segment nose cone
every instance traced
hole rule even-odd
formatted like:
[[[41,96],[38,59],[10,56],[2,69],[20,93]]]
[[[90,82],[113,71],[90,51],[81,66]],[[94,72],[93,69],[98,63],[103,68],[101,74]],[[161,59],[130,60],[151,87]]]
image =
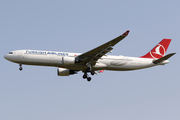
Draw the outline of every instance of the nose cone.
[[[4,57],[7,61],[8,59],[8,55],[4,55]]]
[[[4,58],[9,61],[15,62],[17,60],[17,56],[15,55],[8,54],[4,55]]]

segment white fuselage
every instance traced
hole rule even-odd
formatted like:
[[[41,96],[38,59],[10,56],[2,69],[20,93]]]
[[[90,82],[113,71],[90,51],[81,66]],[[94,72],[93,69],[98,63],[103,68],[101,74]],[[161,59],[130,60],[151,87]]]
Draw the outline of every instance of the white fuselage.
[[[87,66],[83,64],[64,64],[63,61],[63,57],[71,57],[75,58],[77,56],[81,54],[82,53],[78,53],[60,52],[51,51],[31,50],[16,50],[18,51],[13,51],[6,55],[4,57],[8,60],[16,63],[30,65],[49,66],[67,68],[67,69],[76,70],[83,70],[87,69]],[[151,67],[154,66],[158,65],[160,64],[155,64],[153,63],[153,59],[143,58],[134,57],[116,56],[106,55],[99,59],[95,65],[96,66],[92,66],[92,69],[95,70],[111,70],[122,71],[133,70]],[[167,60],[162,63],[160,65],[168,63],[169,61],[168,62]]]

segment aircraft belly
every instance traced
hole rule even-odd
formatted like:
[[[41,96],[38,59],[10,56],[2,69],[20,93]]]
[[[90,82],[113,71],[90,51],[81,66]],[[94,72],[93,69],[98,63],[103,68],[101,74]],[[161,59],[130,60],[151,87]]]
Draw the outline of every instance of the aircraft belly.
[[[87,68],[87,66],[85,65],[79,65],[75,64],[73,65],[66,65],[56,66],[59,67],[66,68],[72,70],[86,70]]]

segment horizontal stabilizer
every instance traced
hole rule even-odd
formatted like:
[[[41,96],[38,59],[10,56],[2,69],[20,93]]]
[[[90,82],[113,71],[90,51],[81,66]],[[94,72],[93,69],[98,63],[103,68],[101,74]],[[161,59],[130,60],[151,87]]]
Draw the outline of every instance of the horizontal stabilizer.
[[[162,62],[168,59],[174,55],[175,54],[177,53],[172,53],[170,54],[169,54],[165,56],[153,61],[154,64],[157,64]]]

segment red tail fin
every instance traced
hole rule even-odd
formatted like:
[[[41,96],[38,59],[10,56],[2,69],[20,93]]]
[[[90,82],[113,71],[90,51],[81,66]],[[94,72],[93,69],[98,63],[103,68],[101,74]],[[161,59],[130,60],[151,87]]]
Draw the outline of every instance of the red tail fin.
[[[171,41],[171,39],[163,39],[160,43],[153,48],[150,52],[145,55],[140,57],[141,58],[145,58],[158,59],[164,56]]]

